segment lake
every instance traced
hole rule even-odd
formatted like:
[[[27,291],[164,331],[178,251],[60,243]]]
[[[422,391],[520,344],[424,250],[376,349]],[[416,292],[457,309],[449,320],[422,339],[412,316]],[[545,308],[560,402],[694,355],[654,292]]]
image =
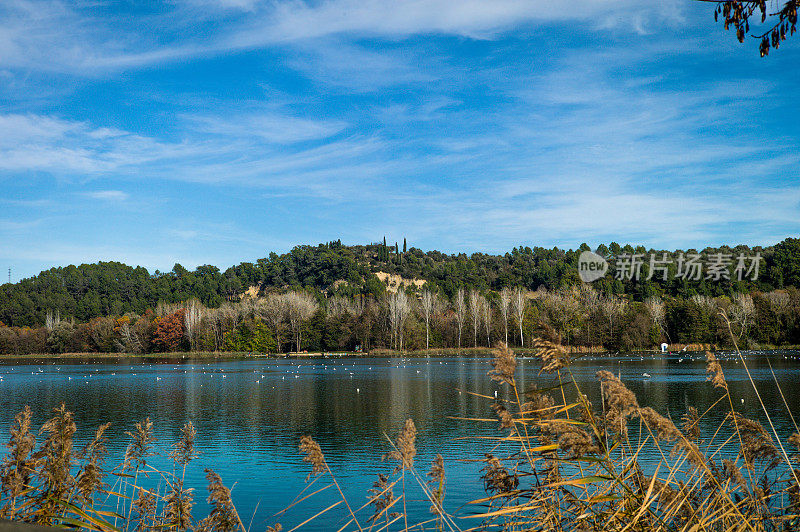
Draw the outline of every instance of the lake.
[[[337,499],[329,489],[276,519],[273,515],[288,505],[305,486],[309,467],[298,454],[299,438],[310,433],[320,444],[333,471],[353,506],[362,506],[377,474],[390,472],[395,464],[381,460],[390,449],[384,434],[394,437],[405,419],[411,417],[418,427],[416,466],[424,476],[437,452],[443,454],[447,479],[445,509],[459,516],[475,511],[463,504],[484,494],[480,480],[481,462],[462,461],[491,451],[492,442],[473,437],[498,434],[498,423],[465,422],[454,417],[495,418],[488,400],[466,392],[506,398],[506,391],[486,377],[491,361],[483,357],[434,358],[251,359],[211,362],[207,360],[145,361],[130,359],[86,361],[0,361],[0,428],[5,443],[13,416],[26,405],[33,407],[37,429],[61,401],[75,414],[78,444],[86,442],[100,423],[111,421],[109,464],[118,464],[129,440],[123,433],[145,417],[153,419],[159,450],[165,456],[188,420],[196,425],[199,457],[187,470],[187,486],[195,487],[196,516],[206,516],[204,467],[214,468],[233,491],[233,498],[245,524],[257,532],[279,520],[287,530]],[[678,422],[690,405],[702,411],[721,395],[705,381],[705,361],[698,355],[647,356],[585,357],[572,366],[573,374],[592,403],[601,405],[595,371],[605,368],[620,376],[644,406],[651,406]],[[751,373],[782,437],[788,437],[794,430],[773,381],[768,359],[789,403],[795,409],[800,403],[800,352],[746,353]],[[766,422],[743,367],[733,356],[724,356],[723,366],[737,407],[747,416]],[[540,375],[537,361],[519,359],[517,378],[521,386],[545,388],[554,384],[552,375]],[[309,530],[336,530],[347,521],[338,507],[305,527]],[[415,521],[424,519],[430,506],[418,488],[409,491],[408,509]],[[715,429],[725,413],[719,410],[702,425],[707,432]],[[164,456],[154,459],[155,467],[170,468]],[[644,463],[658,458],[644,455]]]

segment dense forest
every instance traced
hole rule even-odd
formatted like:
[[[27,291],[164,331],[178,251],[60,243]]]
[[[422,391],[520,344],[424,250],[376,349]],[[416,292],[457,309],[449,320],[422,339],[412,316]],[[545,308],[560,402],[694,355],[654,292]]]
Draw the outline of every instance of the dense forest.
[[[620,349],[650,348],[662,341],[727,345],[731,336],[720,310],[734,322],[734,335],[747,345],[799,344],[800,239],[789,238],[774,246],[749,248],[745,246],[669,251],[613,244],[596,249],[601,256],[644,255],[640,279],[615,278],[614,271],[592,284],[583,284],[578,275],[578,255],[589,248],[585,243],[576,250],[519,247],[504,255],[428,253],[402,243],[347,246],[338,241],[312,246],[297,246],[289,252],[220,270],[207,264],[190,271],[178,264],[167,273],[111,262],[54,268],[14,284],[0,285],[0,353],[63,351],[149,351],[187,349],[266,351],[297,349],[336,350],[362,348],[485,345],[506,337],[520,345],[534,333],[572,344]],[[679,277],[679,255],[695,253],[704,258],[720,254],[732,258],[722,279]],[[751,273],[739,280],[734,270],[736,256],[761,256],[757,278]],[[671,259],[650,279],[647,255]],[[515,315],[512,300],[515,293],[522,300]]]

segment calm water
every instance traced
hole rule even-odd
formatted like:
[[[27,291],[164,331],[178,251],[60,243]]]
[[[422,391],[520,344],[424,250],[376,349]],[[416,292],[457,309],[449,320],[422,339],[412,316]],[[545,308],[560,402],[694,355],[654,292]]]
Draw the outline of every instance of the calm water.
[[[496,424],[457,421],[451,417],[494,417],[487,399],[470,396],[466,391],[503,397],[505,392],[485,376],[491,365],[486,357],[415,359],[238,360],[225,362],[181,361],[140,362],[131,360],[88,362],[5,362],[0,364],[0,431],[6,435],[14,414],[28,404],[34,409],[37,428],[53,408],[64,401],[75,414],[80,443],[90,438],[96,426],[110,420],[110,464],[117,464],[128,442],[123,433],[135,422],[151,416],[162,455],[179,436],[180,427],[190,419],[198,429],[197,446],[201,454],[187,472],[187,485],[195,487],[196,516],[206,516],[204,467],[214,468],[233,489],[234,499],[246,525],[252,520],[255,532],[277,521],[272,515],[287,506],[304,487],[308,468],[297,454],[298,438],[308,433],[319,441],[332,468],[354,507],[363,504],[377,473],[390,471],[394,466],[380,459],[390,449],[383,434],[394,436],[406,417],[413,417],[418,429],[418,469],[426,472],[437,451],[444,456],[447,475],[446,509],[464,516],[471,511],[461,505],[483,495],[478,473],[482,464],[458,460],[465,457],[476,458],[491,450],[489,441],[469,439],[477,435],[497,435]],[[619,374],[643,404],[679,419],[689,405],[704,409],[720,396],[705,380],[705,364],[702,360],[676,356],[643,360],[637,357],[585,358],[573,366],[573,373],[593,403],[600,404],[595,372],[605,368]],[[772,374],[765,361],[768,355],[791,408],[800,407],[800,355],[796,352],[749,353],[747,363],[779,430],[785,437],[792,433],[791,423],[774,386]],[[732,392],[744,414],[765,421],[742,366],[732,359],[723,363]],[[279,518],[286,530],[332,502],[334,495],[330,489]],[[525,386],[547,387],[553,384],[551,376],[539,376],[536,361],[519,360],[518,381]],[[315,530],[336,529],[346,521],[337,508],[305,528]],[[421,520],[430,507],[417,488],[409,493],[409,511]],[[155,458],[154,466],[169,469],[165,458]],[[719,419],[710,418],[705,428],[715,427]]]

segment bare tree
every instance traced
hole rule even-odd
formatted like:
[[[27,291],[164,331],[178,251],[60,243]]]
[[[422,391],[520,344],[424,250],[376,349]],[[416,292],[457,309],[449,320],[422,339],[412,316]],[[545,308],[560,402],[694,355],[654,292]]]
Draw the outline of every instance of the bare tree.
[[[410,303],[404,291],[401,289],[389,296],[388,302],[389,318],[393,338],[400,351],[403,351],[404,330],[406,320],[410,310]]]
[[[511,304],[513,313],[519,325],[520,337],[520,343],[521,347],[524,347],[523,321],[527,302],[525,293],[521,287],[517,287],[512,291]]]
[[[201,327],[200,327],[204,314],[204,307],[197,298],[191,298],[186,302],[185,307],[184,319],[185,325],[185,335],[188,339],[190,344],[190,350],[195,351],[197,344],[197,339],[199,335]]]
[[[613,326],[616,318],[623,314],[627,306],[627,300],[618,298],[612,295],[600,300],[600,305],[601,311],[605,314],[609,321],[610,330],[609,333],[612,338],[613,336]]]
[[[119,352],[134,353],[140,353],[144,352],[144,344],[143,339],[136,327],[134,326],[135,322],[134,320],[141,319],[134,315],[133,316],[125,315],[127,319],[123,320],[119,328],[119,339],[114,341]]]
[[[543,299],[545,305],[549,316],[560,336],[566,337],[566,342],[570,343],[573,331],[579,326],[579,319],[583,309],[580,299],[580,290],[574,289],[561,289],[547,294]]]
[[[180,309],[181,305],[177,303],[166,303],[162,301],[159,301],[156,306],[155,311],[156,316],[163,317],[174,313]]]
[[[287,317],[294,336],[298,354],[301,350],[301,345],[302,337],[301,335],[303,323],[312,317],[319,307],[317,302],[314,297],[306,293],[293,291],[284,295]]]
[[[468,295],[470,315],[473,327],[473,338],[474,342],[472,346],[477,347],[477,334],[481,324],[482,315],[480,305],[481,294],[476,290],[472,289]]]
[[[458,348],[461,349],[462,335],[463,328],[466,320],[467,310],[467,306],[465,298],[465,292],[463,288],[459,288],[455,296],[453,303],[458,329]]]
[[[328,300],[326,310],[328,315],[332,317],[339,317],[347,315],[356,315],[357,313],[352,300],[348,298],[340,296],[334,296]]]
[[[239,312],[240,318],[245,319],[254,319],[258,314],[258,309],[259,301],[255,297],[245,296],[240,302],[237,308]]]
[[[511,288],[505,287],[500,291],[498,299],[500,312],[504,322],[505,344],[508,345],[508,329],[509,313],[511,305],[512,295]]]
[[[363,297],[359,297],[356,304],[356,308],[358,311],[358,318],[356,327],[357,335],[361,343],[360,347],[364,351],[368,350],[373,328],[373,324],[377,321],[378,313],[377,307],[371,299],[367,299]]]
[[[591,348],[592,344],[591,331],[591,327],[592,317],[599,307],[599,293],[593,287],[588,284],[580,284],[577,289],[577,297],[579,301],[581,309],[580,309],[586,329],[587,345]]]
[[[226,315],[224,308],[229,303],[225,303],[220,308],[214,309],[207,309],[206,316],[207,321],[212,333],[214,342],[214,347],[215,351],[221,351],[222,339],[224,335],[224,324]]]
[[[435,293],[426,288],[422,291],[420,308],[426,327],[426,349],[429,349],[430,325],[431,317],[441,309],[442,305],[441,298]]]
[[[755,306],[752,297],[748,294],[735,293],[733,303],[730,308],[730,312],[731,322],[739,326],[739,330],[738,339],[741,339],[746,333],[752,319],[755,314]]]
[[[61,311],[57,310],[54,317],[52,309],[48,309],[46,314],[45,325],[46,329],[51,333],[55,327],[60,324],[61,321],[60,312]]]
[[[669,339],[669,336],[666,330],[665,323],[665,305],[662,299],[657,296],[650,296],[644,302],[644,304],[650,314],[654,324],[658,326],[662,333]]]
[[[482,321],[484,325],[486,334],[487,342],[487,347],[491,347],[490,335],[491,323],[491,304],[488,298],[481,296],[479,304],[479,307],[481,311]]]
[[[281,331],[284,322],[287,316],[288,307],[286,297],[283,295],[271,293],[259,301],[258,308],[258,313],[263,320],[274,330],[276,339],[276,350],[280,353],[281,345]]]
[[[717,304],[715,300],[711,297],[706,295],[698,294],[694,294],[691,299],[702,311],[709,315],[715,314],[717,308]]]
[[[773,291],[765,294],[764,295],[769,302],[772,310],[779,316],[783,316],[789,309],[791,305],[791,299],[788,293],[781,291]]]
[[[236,307],[237,303],[225,302],[218,309],[223,320],[227,320],[232,328],[235,328],[238,324],[238,317],[239,313]]]

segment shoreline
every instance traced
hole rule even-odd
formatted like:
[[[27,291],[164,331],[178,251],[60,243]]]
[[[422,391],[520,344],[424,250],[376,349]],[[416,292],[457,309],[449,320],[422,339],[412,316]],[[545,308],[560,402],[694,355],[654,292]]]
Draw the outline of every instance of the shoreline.
[[[269,353],[247,352],[192,352],[142,353],[102,353],[80,352],[73,353],[5,354],[0,355],[0,364],[6,362],[23,361],[116,360],[129,359],[150,362],[173,362],[194,360],[205,361],[215,361],[253,359],[340,359],[367,358],[412,358],[469,356],[490,357],[494,350],[484,347],[472,348],[447,348],[422,350],[400,351],[380,348],[365,352],[338,351],[334,352]],[[715,352],[726,352],[732,350],[694,344],[692,349],[671,351],[665,354],[655,350],[637,350],[624,353],[612,352],[600,348],[590,349],[582,347],[567,350],[572,355],[624,356],[629,355],[676,355],[682,353],[701,353],[707,350]],[[800,346],[760,346],[746,351],[799,351]],[[518,356],[530,357],[535,355],[538,350],[531,348],[513,348],[514,353]]]

